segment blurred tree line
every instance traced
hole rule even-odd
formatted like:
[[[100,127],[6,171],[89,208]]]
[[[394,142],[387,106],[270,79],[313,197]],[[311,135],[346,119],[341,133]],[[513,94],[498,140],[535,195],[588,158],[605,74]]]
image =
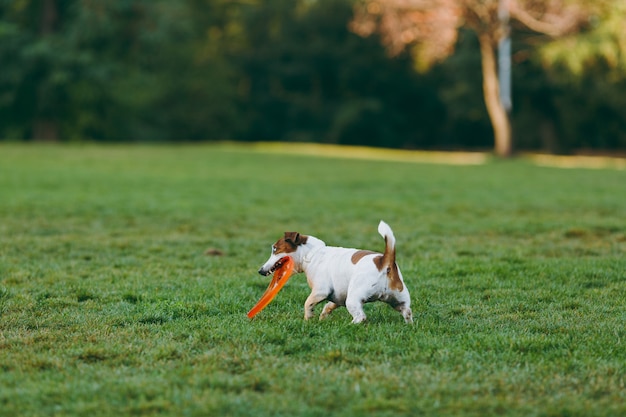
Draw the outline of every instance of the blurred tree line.
[[[262,140],[301,141],[411,148],[492,148],[493,134],[483,99],[478,40],[472,32],[461,30],[453,55],[425,71],[416,71],[421,66],[408,51],[391,58],[376,36],[361,37],[349,30],[355,0],[0,0],[0,140],[139,141]],[[623,25],[626,9],[616,0],[606,15],[592,16],[589,29],[575,37],[555,42],[514,30],[513,107],[512,120],[516,148],[561,152],[584,148],[605,151],[626,150],[626,63]]]

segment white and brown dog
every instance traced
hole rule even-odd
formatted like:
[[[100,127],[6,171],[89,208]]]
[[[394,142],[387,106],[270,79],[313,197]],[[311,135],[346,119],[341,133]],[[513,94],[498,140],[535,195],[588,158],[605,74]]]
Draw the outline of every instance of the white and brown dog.
[[[399,269],[396,263],[395,238],[391,229],[385,222],[381,220],[377,230],[387,243],[383,254],[365,250],[328,246],[320,239],[295,232],[288,232],[272,246],[272,253],[268,260],[259,270],[260,275],[269,275],[277,268],[282,257],[289,256],[294,260],[296,273],[305,272],[311,292],[304,305],[304,319],[313,318],[315,306],[323,301],[328,300],[320,315],[320,320],[325,318],[335,309],[340,306],[346,306],[353,318],[352,323],[361,323],[367,318],[363,310],[363,303],[375,301],[384,301],[401,313],[407,323],[412,323],[412,313],[410,307],[410,296]]]

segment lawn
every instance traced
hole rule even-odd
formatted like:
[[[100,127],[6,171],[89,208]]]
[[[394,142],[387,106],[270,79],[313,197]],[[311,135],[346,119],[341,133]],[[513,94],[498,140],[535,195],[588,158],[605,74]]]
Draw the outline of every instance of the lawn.
[[[84,416],[136,415],[155,416],[435,416],[621,416],[626,414],[626,171],[607,169],[562,169],[537,166],[527,160],[491,161],[476,165],[333,158],[230,145],[144,146],[54,146],[0,145],[0,416]],[[412,296],[415,324],[406,325],[399,314],[380,302],[367,305],[368,322],[352,326],[346,309],[338,309],[328,320],[304,322],[302,306],[309,290],[304,276],[294,275],[272,304],[251,321],[245,316],[270,281],[255,272],[269,255],[270,245],[287,230],[315,235],[331,245],[383,250],[384,243],[375,230],[380,218],[391,224],[397,239],[398,261]]]

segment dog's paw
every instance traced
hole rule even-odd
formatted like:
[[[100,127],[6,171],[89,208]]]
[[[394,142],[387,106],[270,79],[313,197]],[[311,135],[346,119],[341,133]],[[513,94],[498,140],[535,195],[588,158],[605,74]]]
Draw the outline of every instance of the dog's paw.
[[[363,315],[359,315],[355,317],[353,317],[352,324],[358,324],[363,323],[366,321],[366,317],[363,313]]]

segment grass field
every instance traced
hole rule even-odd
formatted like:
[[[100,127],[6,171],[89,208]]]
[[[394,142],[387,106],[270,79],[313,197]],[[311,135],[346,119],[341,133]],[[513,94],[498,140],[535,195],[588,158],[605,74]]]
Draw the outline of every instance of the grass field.
[[[135,415],[158,416],[462,416],[621,416],[626,415],[626,171],[546,168],[524,160],[457,165],[332,158],[290,154],[229,145],[171,146],[44,146],[0,145],[0,416],[86,416]],[[328,244],[382,250],[385,244],[375,230],[380,218],[392,225],[398,242],[398,260],[413,299],[414,325],[405,325],[400,315],[382,303],[367,304],[368,323],[352,326],[346,309],[339,309],[326,321],[304,322],[302,305],[308,293],[305,277],[296,274],[273,302],[252,321],[245,317],[270,280],[255,273],[269,255],[270,245],[287,229],[322,237]]]

